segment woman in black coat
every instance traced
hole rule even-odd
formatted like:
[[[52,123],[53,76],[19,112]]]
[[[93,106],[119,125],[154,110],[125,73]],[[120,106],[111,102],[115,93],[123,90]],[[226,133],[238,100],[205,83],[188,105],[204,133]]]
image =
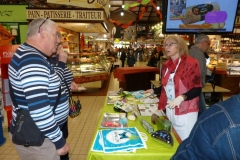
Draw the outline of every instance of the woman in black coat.
[[[152,52],[151,57],[150,57],[148,62],[147,65],[147,66],[156,67],[157,63],[157,60],[154,52]]]
[[[124,49],[122,49],[120,59],[122,62],[122,67],[124,67],[124,65],[126,57],[126,53]]]

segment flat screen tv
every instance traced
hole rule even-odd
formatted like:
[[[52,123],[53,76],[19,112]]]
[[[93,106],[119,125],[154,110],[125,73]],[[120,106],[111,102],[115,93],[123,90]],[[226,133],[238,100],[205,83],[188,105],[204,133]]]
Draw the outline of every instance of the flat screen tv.
[[[163,0],[163,33],[168,34],[197,34],[201,33],[212,34],[221,34],[226,33],[224,34],[232,33],[234,29],[235,22],[238,5],[238,0],[215,0],[211,1],[207,0]]]

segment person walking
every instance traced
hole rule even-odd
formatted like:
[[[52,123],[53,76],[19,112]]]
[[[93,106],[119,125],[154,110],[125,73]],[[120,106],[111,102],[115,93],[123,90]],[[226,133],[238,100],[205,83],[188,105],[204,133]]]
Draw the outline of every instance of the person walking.
[[[69,109],[69,103],[67,93],[61,88],[61,81],[63,81],[65,66],[66,68],[67,54],[63,52],[59,55],[58,65],[55,70],[49,62],[48,59],[52,54],[57,51],[58,44],[60,43],[58,36],[58,25],[50,19],[39,18],[34,20],[29,24],[29,28],[27,34],[26,42],[19,47],[14,54],[8,67],[9,81],[12,87],[12,94],[13,92],[15,101],[20,109],[29,110],[29,113],[36,125],[45,137],[43,144],[40,146],[32,146],[26,147],[22,145],[13,144],[20,158],[20,159],[27,160],[59,160],[61,155],[67,154],[70,148],[69,144],[66,141],[61,130],[67,120]],[[12,113],[13,116],[10,127],[10,138],[11,138],[15,128],[16,118],[17,113],[16,106],[12,105],[13,108]],[[60,100],[54,112],[53,109],[59,93],[59,89],[61,89]],[[31,128],[27,129],[31,131]]]
[[[128,55],[127,56],[127,63],[128,67],[133,67],[136,61],[136,59],[133,53],[133,50],[130,50]]]
[[[124,48],[121,49],[121,54],[120,59],[122,63],[122,67],[124,67],[125,62],[126,58],[126,52]]]
[[[148,66],[152,67],[156,67],[157,65],[157,58],[156,57],[158,53],[156,53],[152,52],[150,57],[149,58],[147,65]]]

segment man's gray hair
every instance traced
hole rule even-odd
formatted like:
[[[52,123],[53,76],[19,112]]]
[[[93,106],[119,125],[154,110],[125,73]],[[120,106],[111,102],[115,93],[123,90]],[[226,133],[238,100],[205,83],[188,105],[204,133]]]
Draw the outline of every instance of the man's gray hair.
[[[51,26],[55,24],[56,26],[56,23],[49,19],[41,18],[36,18],[38,19],[34,19],[29,25],[28,31],[27,33],[27,37],[30,37],[40,32],[41,28],[51,28]]]
[[[200,34],[195,40],[195,44],[201,43],[203,41],[210,41],[209,37],[208,36],[204,34]]]

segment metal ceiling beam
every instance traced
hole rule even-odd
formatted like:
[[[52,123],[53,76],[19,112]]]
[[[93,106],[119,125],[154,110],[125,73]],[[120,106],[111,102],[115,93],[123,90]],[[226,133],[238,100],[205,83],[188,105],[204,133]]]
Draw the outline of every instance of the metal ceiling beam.
[[[123,9],[119,7],[119,8],[116,9],[110,12],[110,13],[114,13],[119,11]]]
[[[140,12],[141,8],[141,4],[137,7],[139,7],[138,10],[137,17],[139,17]]]

